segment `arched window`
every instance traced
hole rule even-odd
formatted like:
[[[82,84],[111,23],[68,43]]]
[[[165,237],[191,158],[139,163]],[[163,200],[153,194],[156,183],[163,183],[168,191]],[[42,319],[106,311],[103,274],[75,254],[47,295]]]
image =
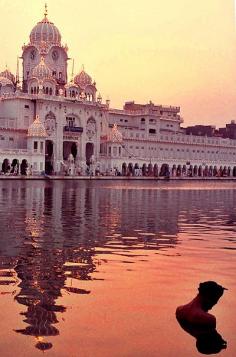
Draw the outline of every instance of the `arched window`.
[[[46,116],[45,119],[45,128],[47,132],[47,133],[49,136],[52,135],[56,128],[56,117],[53,112],[50,111]]]
[[[52,95],[52,88],[50,88],[49,91],[49,95]]]

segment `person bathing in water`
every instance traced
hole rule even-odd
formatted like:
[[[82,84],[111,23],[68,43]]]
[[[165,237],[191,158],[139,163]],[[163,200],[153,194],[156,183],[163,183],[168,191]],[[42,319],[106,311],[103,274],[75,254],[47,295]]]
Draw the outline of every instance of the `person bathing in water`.
[[[227,347],[227,342],[223,340],[216,330],[216,318],[208,312],[215,305],[216,305],[220,298],[227,289],[213,281],[205,281],[207,282],[200,283],[197,296],[187,304],[176,308],[176,318],[182,328],[197,339],[196,346],[199,352],[207,354],[219,352]]]
[[[179,323],[188,324],[194,326],[214,328],[216,327],[216,318],[211,314],[207,311],[211,310],[214,305],[216,305],[221,296],[223,295],[225,288],[213,281],[208,281],[206,282],[200,283],[197,296],[193,300],[187,304],[182,306],[179,306],[176,311],[176,317]]]

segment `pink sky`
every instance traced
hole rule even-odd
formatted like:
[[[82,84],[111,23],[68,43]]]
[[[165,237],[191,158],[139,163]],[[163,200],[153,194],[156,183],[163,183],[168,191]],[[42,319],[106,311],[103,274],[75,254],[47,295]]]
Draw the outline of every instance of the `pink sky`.
[[[236,41],[234,7],[234,0],[148,0],[144,2],[135,0],[114,2],[106,0],[83,2],[75,0],[48,0],[49,18],[60,30],[63,42],[68,44],[70,57],[75,58],[75,70],[78,72],[83,64],[90,75],[96,80],[98,89],[105,100],[109,96],[112,107],[122,107],[125,100],[134,100],[142,104],[151,100],[155,103],[167,105],[180,105],[185,124],[202,123],[220,126],[236,118]],[[34,25],[43,18],[44,0],[16,0],[12,1],[0,0],[0,7],[2,35],[0,39],[1,52],[0,65],[4,70],[6,63],[11,70],[15,71],[17,55],[21,55],[21,45],[28,42],[30,32]]]

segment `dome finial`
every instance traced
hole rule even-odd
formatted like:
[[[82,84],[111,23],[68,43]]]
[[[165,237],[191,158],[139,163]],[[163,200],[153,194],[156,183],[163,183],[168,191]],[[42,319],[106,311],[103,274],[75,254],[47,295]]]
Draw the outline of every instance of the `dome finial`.
[[[46,2],[45,4],[45,13],[44,14],[45,18],[47,18],[48,12],[48,6]]]

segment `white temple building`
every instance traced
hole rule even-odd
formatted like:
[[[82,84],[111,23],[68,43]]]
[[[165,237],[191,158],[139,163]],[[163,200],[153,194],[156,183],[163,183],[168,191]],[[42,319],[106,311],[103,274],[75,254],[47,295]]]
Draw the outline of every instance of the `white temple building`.
[[[15,76],[7,69],[0,73],[0,172],[5,175],[30,174],[84,175],[107,174],[116,175],[183,176],[236,176],[236,126],[234,122],[219,130],[209,126],[181,127],[183,120],[180,115],[180,107],[155,105],[151,102],[145,105],[127,102],[122,110],[112,109],[108,100],[104,104],[101,95],[97,93],[96,83],[83,68],[72,80],[68,81],[68,47],[62,44],[60,31],[48,18],[46,8],[44,18],[34,26],[30,34],[29,43],[22,47],[22,60],[23,66],[22,81],[19,80],[19,68]]]

